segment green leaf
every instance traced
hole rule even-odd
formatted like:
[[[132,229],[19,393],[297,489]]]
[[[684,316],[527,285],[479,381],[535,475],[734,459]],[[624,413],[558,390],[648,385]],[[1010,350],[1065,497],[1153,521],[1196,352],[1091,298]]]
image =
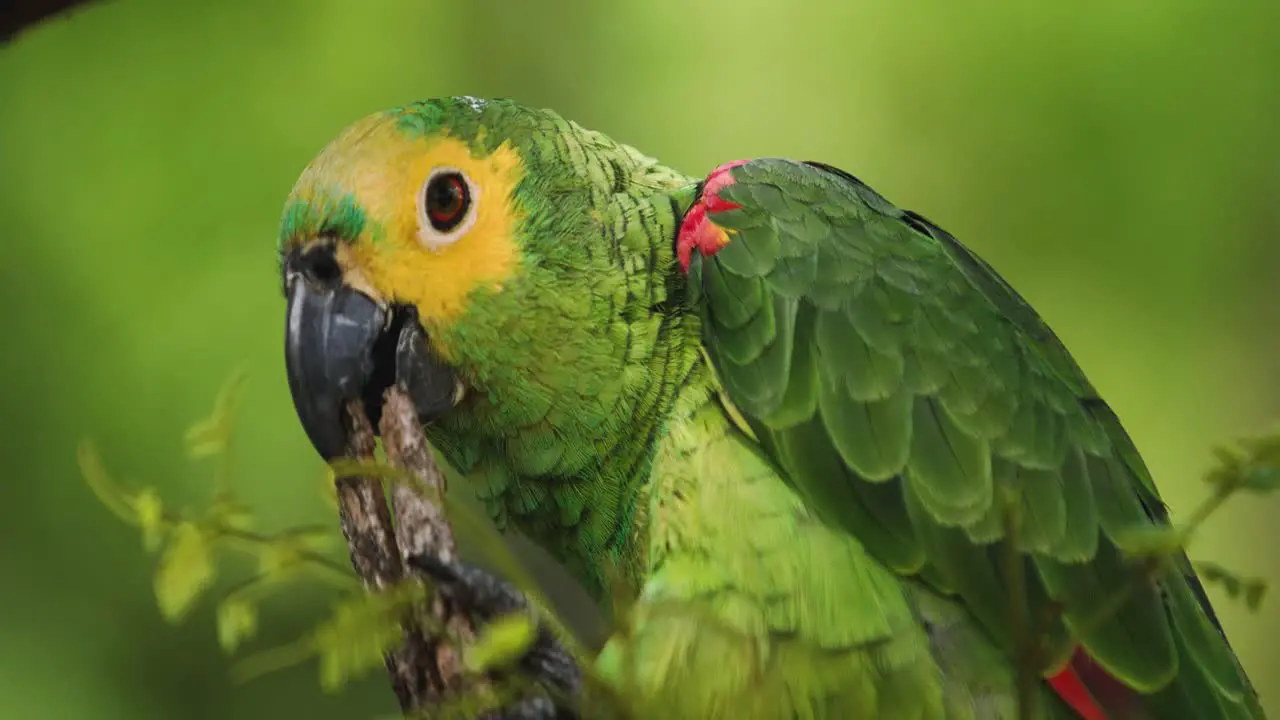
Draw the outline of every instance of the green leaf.
[[[209,524],[218,527],[237,530],[244,530],[250,528],[253,523],[253,514],[250,508],[236,499],[230,492],[224,489],[219,491],[208,511],[206,517]]]
[[[230,438],[221,426],[211,424],[206,420],[198,423],[189,428],[185,437],[188,452],[190,456],[197,459],[217,455],[225,451]]]
[[[242,370],[237,370],[220,390],[212,414],[208,417],[194,424],[186,433],[188,452],[193,458],[201,458],[222,454],[227,450],[230,440],[234,417],[238,409],[247,381],[247,374]]]
[[[258,558],[260,574],[272,580],[278,579],[298,569],[304,562],[306,549],[302,539],[295,537],[280,537],[270,541],[262,548]]]
[[[1273,434],[1247,439],[1241,443],[1244,448],[1251,458],[1252,463],[1259,466],[1280,467],[1280,433]]]
[[[333,510],[337,510],[339,506],[337,495],[336,483],[336,475],[332,467],[326,466],[321,480],[320,493],[322,499],[329,508]]]
[[[342,477],[362,477],[403,483],[411,485],[420,484],[416,476],[408,471],[378,460],[370,460],[354,458],[338,458],[330,461],[329,467],[335,478]]]
[[[153,552],[159,548],[163,540],[165,530],[164,513],[164,506],[157,492],[151,488],[146,488],[127,500],[142,532],[144,548],[149,552]]]
[[[1251,611],[1256,612],[1259,608],[1268,588],[1266,581],[1258,578],[1247,581],[1243,593],[1243,599],[1247,608]]]
[[[1213,449],[1218,464],[1207,473],[1206,480],[1223,492],[1242,490],[1262,494],[1280,491],[1280,433],[1243,439],[1235,446],[1224,446]]]
[[[199,596],[213,581],[215,574],[208,541],[199,528],[192,522],[182,522],[175,530],[169,544],[160,559],[154,582],[154,589],[160,609],[166,619],[176,621],[184,615]]]
[[[1203,582],[1221,587],[1230,599],[1242,601],[1250,611],[1256,611],[1260,607],[1268,588],[1267,582],[1260,578],[1245,578],[1216,563],[1208,562],[1198,562],[1195,567]]]
[[[1218,463],[1205,475],[1205,480],[1211,485],[1224,490],[1233,488],[1239,484],[1239,480],[1244,473],[1247,459],[1239,449],[1226,446],[1217,446],[1211,451]]]
[[[77,448],[77,460],[83,478],[97,498],[113,513],[126,523],[137,524],[136,512],[129,501],[128,494],[111,476],[106,470],[94,444],[88,440],[83,440]]]
[[[1123,528],[1117,533],[1116,544],[1123,552],[1132,557],[1142,558],[1170,556],[1178,552],[1183,546],[1185,539],[1183,533],[1172,527],[1146,526]]]
[[[521,658],[529,649],[536,638],[538,629],[536,623],[528,612],[516,612],[496,618],[484,626],[474,644],[467,648],[464,653],[464,660],[466,668],[469,672],[478,673],[512,664]]]
[[[1262,494],[1266,494],[1280,490],[1280,467],[1260,467],[1252,469],[1241,478],[1239,485],[1240,489]]]
[[[315,629],[311,642],[319,656],[322,687],[327,691],[338,690],[349,680],[360,677],[372,670],[382,667],[384,654],[402,641],[401,617],[414,601],[425,598],[425,588],[417,583],[406,583],[381,593],[361,595],[337,605],[331,617]]]
[[[257,611],[253,604],[246,599],[233,596],[225,599],[218,605],[216,617],[218,640],[221,647],[229,653],[234,652],[242,642],[251,638],[256,634],[258,625]]]

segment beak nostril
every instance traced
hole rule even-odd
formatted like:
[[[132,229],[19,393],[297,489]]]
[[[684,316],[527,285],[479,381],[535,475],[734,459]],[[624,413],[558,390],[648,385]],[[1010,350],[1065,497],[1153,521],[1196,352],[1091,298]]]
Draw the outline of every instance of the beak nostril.
[[[310,283],[320,287],[334,287],[340,284],[342,280],[342,271],[337,261],[335,253],[331,247],[318,247],[308,251],[299,258],[296,267]]]

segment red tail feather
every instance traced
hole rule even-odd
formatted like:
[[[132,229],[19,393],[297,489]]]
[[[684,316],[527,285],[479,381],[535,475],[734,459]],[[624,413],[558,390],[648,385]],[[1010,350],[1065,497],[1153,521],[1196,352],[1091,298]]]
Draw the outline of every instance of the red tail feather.
[[[1109,720],[1106,714],[1095,700],[1078,673],[1076,667],[1079,662],[1090,662],[1082,649],[1077,648],[1070,662],[1058,673],[1048,679],[1048,683],[1057,694],[1061,698],[1084,720]]]
[[[1141,695],[1110,675],[1089,657],[1082,648],[1077,647],[1070,661],[1064,669],[1048,679],[1049,686],[1084,720],[1126,720],[1143,717]]]

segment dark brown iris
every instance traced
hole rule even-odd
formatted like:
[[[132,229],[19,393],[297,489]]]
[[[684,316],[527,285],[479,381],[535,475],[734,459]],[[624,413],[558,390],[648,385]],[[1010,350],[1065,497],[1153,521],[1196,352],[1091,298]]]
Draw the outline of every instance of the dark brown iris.
[[[464,219],[470,204],[470,196],[468,186],[461,174],[454,172],[445,172],[435,176],[429,181],[425,191],[425,206],[427,218],[435,230],[442,233],[452,230]]]

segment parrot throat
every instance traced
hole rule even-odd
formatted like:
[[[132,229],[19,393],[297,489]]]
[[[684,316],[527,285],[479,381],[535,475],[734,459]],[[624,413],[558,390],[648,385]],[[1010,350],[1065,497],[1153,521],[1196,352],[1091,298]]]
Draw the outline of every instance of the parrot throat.
[[[432,439],[453,465],[467,475],[499,529],[516,528],[564,565],[597,601],[613,596],[621,583],[636,588],[646,565],[647,521],[654,459],[681,397],[708,384],[710,378],[701,352],[699,315],[687,304],[687,279],[675,259],[675,234],[693,198],[688,180],[658,165],[633,168],[637,182],[612,195],[602,195],[589,212],[598,222],[590,232],[567,231],[539,246],[542,237],[526,239],[530,254],[582,253],[562,262],[573,265],[574,273],[535,267],[529,276],[541,296],[586,298],[584,311],[545,320],[538,342],[505,343],[487,358],[486,376],[455,418],[437,427]],[[529,311],[525,306],[492,310],[487,316],[512,317]]]
[[[581,466],[566,472],[522,473],[523,457],[514,457],[497,469],[489,467],[491,488],[495,473],[503,490],[486,500],[489,513],[499,527],[513,525],[563,565],[599,603],[615,597],[633,597],[648,566],[649,506],[662,486],[654,475],[655,459],[668,441],[668,427],[688,413],[687,405],[706,400],[712,379],[699,350],[697,317],[673,313],[656,322],[651,353],[634,356],[632,367],[622,375],[638,378],[635,390],[625,391],[615,407],[616,419],[608,421],[585,449]]]

